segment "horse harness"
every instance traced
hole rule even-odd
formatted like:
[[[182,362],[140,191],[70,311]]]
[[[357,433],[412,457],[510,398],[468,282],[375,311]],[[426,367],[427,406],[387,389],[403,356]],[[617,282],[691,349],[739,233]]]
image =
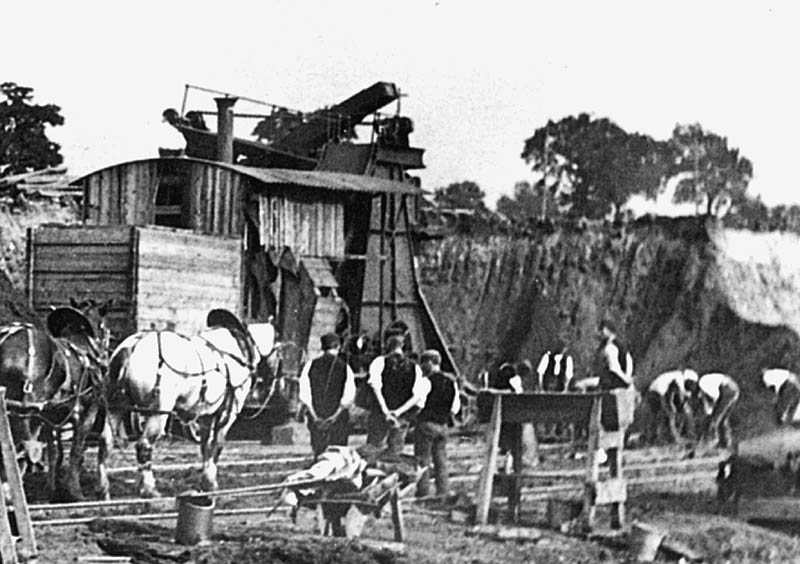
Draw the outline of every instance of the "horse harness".
[[[213,367],[205,368],[202,356],[197,351],[197,357],[201,367],[201,372],[189,372],[180,370],[167,361],[163,353],[162,340],[161,336],[164,331],[156,330],[156,339],[158,354],[158,368],[156,372],[156,381],[150,396],[156,405],[158,401],[162,376],[160,369],[165,366],[178,375],[189,378],[202,377],[200,393],[200,402],[208,404],[206,398],[207,386],[207,376],[215,371],[225,374],[226,380],[226,397],[233,397],[233,392],[245,384],[246,379],[240,384],[234,386],[231,381],[230,367],[227,362],[219,361]],[[227,351],[221,349],[202,336],[197,336],[207,348],[223,359],[230,358],[242,367],[247,369],[251,376],[255,369],[255,365]],[[131,348],[135,347],[137,343],[149,333],[143,333]],[[187,341],[192,342],[189,337],[173,332]],[[157,413],[157,410],[148,410],[148,412]]]
[[[54,396],[66,394],[64,398],[56,401],[52,399],[46,403],[44,407],[54,407],[72,401],[73,405],[64,419],[56,424],[37,412],[36,417],[41,418],[54,427],[60,428],[67,424],[70,419],[80,411],[80,398],[90,392],[90,387],[86,384],[93,369],[99,368],[100,362],[92,352],[85,351],[68,340],[50,337],[50,341],[54,347],[47,373],[44,378],[45,381],[53,377],[60,365],[65,375],[64,382]],[[14,323],[0,330],[0,345],[4,344],[7,339],[21,331],[25,331],[28,339],[27,368],[22,390],[23,394],[23,399],[21,407],[25,407],[25,399],[32,391],[32,384],[34,365],[34,361],[36,357],[33,335],[34,325],[27,323]],[[81,372],[75,387],[69,360],[71,356],[77,359],[81,368]],[[64,360],[59,364],[59,358]],[[37,411],[44,411],[43,408]]]

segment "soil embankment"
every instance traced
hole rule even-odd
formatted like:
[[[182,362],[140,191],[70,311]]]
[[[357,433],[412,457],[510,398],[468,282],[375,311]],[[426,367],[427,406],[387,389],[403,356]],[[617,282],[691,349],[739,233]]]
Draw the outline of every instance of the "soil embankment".
[[[568,231],[543,232],[526,237],[451,238],[423,243],[420,261],[424,291],[448,342],[453,344],[456,360],[467,378],[473,378],[488,365],[529,359],[535,364],[543,353],[561,340],[567,343],[575,360],[577,378],[591,375],[596,362],[597,326],[603,318],[613,320],[634,354],[638,387],[645,387],[659,372],[688,366],[700,372],[723,371],[738,379],[744,395],[736,414],[740,429],[747,429],[748,435],[762,432],[772,425],[768,395],[759,387],[760,369],[772,366],[800,370],[800,303],[797,298],[800,290],[800,238],[790,234],[736,231],[693,217],[636,222],[627,226],[598,226]]]
[[[0,208],[0,325],[17,321],[36,322],[40,321],[29,305],[25,295],[26,277],[26,255],[27,229],[45,223],[69,223],[77,221],[78,213],[76,205],[47,201],[27,202],[23,209]]]

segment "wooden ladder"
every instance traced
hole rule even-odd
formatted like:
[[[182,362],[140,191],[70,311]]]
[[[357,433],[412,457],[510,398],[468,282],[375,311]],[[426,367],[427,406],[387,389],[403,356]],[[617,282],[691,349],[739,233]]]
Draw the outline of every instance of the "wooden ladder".
[[[6,387],[0,387],[0,460],[3,464],[0,468],[0,524],[0,564],[15,564],[35,559],[37,553],[33,530],[22,482],[11,432],[6,405]]]

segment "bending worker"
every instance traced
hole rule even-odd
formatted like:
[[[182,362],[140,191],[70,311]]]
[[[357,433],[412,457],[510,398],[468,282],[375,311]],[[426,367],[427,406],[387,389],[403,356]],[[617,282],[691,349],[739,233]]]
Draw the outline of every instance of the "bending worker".
[[[441,371],[441,354],[435,350],[427,350],[421,355],[420,364],[423,376],[428,389],[424,406],[417,416],[417,422],[415,430],[415,455],[418,467],[432,468],[438,496],[443,497],[449,493],[449,474],[447,462],[447,451],[448,427],[453,426],[453,418],[459,411],[461,406],[458,388],[455,376]],[[430,495],[430,473],[427,469],[417,485],[417,496],[422,497]]]
[[[348,409],[355,397],[355,384],[354,375],[348,364],[338,357],[340,342],[338,335],[334,333],[327,333],[321,337],[322,354],[304,366],[299,379],[299,401],[305,405],[308,417],[307,421],[313,453],[316,458],[331,445],[347,446],[349,431],[349,414]]]
[[[647,430],[648,442],[653,443],[659,440],[665,418],[671,442],[678,442],[680,438],[677,421],[678,414],[683,414],[691,428],[692,414],[688,399],[696,391],[698,380],[698,375],[693,369],[669,371],[661,374],[653,380],[647,390],[646,397],[648,408],[652,416]]]
[[[701,440],[714,437],[719,448],[726,448],[732,446],[732,432],[730,422],[730,416],[733,408],[738,400],[740,393],[739,387],[730,376],[720,373],[709,373],[701,376],[698,381],[697,402],[701,403],[706,416],[701,435]]]

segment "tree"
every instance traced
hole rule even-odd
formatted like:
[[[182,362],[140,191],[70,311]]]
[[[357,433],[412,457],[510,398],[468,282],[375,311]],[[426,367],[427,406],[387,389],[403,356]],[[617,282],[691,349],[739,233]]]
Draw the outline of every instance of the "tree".
[[[544,182],[539,182],[532,184],[526,181],[522,181],[515,184],[513,197],[504,195],[499,198],[496,204],[496,210],[517,223],[527,223],[535,219],[553,218],[559,215],[559,208],[553,195]]]
[[[434,193],[434,200],[439,206],[450,208],[464,208],[479,211],[486,211],[485,198],[485,194],[478,184],[472,181],[463,181],[461,182],[452,183],[446,187],[437,188]]]
[[[738,148],[729,148],[727,139],[708,131],[704,131],[700,124],[676,125],[670,143],[676,157],[671,170],[671,175],[687,173],[677,184],[674,198],[676,202],[695,201],[706,200],[706,213],[710,214],[715,200],[724,193],[729,195],[734,205],[741,204],[746,196],[746,192],[753,173],[753,165],[747,158],[740,156]]]
[[[0,161],[0,177],[34,171],[61,164],[63,160],[59,145],[49,140],[45,129],[47,125],[58,126],[64,124],[64,118],[60,115],[61,107],[51,104],[44,105],[32,104],[33,88],[20,86],[12,82],[0,83]]]
[[[655,196],[671,164],[671,150],[669,145],[638,133],[630,134],[606,118],[594,119],[584,113],[576,117],[570,116],[556,122],[551,121],[535,131],[533,136],[526,140],[521,156],[541,178],[538,182],[548,187],[550,192],[568,205],[572,214],[590,217],[602,217],[611,211],[616,213],[633,193],[642,193]]]

